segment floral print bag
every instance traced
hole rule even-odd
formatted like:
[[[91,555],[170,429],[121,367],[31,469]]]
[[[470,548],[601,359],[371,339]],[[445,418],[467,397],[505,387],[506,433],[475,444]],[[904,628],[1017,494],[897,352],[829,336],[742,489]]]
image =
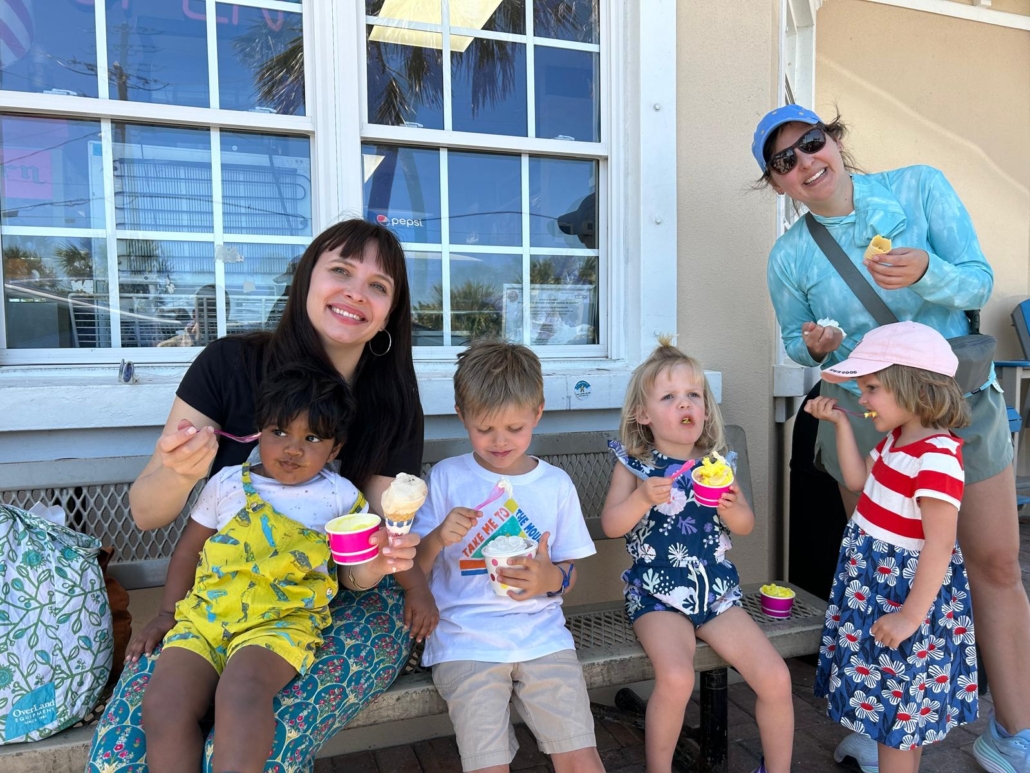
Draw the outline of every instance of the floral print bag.
[[[102,572],[97,559],[101,544],[96,539],[49,522],[22,509],[0,504],[0,744],[35,741],[49,736],[79,721],[95,706],[110,673],[113,652],[112,621]]]

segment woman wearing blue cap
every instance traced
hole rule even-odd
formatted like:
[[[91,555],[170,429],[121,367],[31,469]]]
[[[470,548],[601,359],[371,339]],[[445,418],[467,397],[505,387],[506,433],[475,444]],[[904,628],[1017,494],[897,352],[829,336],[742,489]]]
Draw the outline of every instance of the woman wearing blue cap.
[[[858,174],[842,144],[846,129],[838,116],[829,124],[804,107],[789,105],[767,113],[755,131],[752,152],[762,171],[762,182],[807,207],[898,320],[920,321],[950,339],[971,332],[966,310],[981,309],[993,288],[993,273],[982,252],[968,213],[942,173],[929,166],[913,166],[875,174]],[[1012,451],[1004,401],[991,371],[984,384],[967,395],[974,424],[956,433],[964,438],[966,485],[957,529],[970,580],[982,659],[991,678],[995,715],[974,746],[974,755],[986,770],[999,773],[1030,773],[1030,669],[1025,667],[1030,639],[1030,605],[1022,585]],[[846,359],[876,321],[823,252],[802,217],[775,242],[767,267],[768,284],[787,354],[801,365],[828,367]],[[839,385],[822,384],[822,394],[836,399],[849,413],[863,455],[880,440],[871,422],[863,419],[854,381]],[[837,480],[848,513],[853,512],[858,496],[844,487],[831,426],[823,421],[816,442],[816,462]],[[854,756],[866,773],[879,770],[874,740],[855,735],[844,739],[835,757]],[[869,248],[875,237],[891,240],[881,253]],[[877,670],[880,688],[885,690],[888,676]],[[955,613],[971,600],[954,599]]]

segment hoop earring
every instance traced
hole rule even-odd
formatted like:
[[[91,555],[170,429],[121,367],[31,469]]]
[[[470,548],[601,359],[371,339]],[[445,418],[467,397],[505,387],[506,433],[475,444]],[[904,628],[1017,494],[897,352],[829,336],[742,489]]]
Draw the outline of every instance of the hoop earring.
[[[375,352],[371,345],[371,339],[368,343],[368,347],[369,351],[373,356],[380,357],[385,355],[389,352],[392,347],[392,337],[388,330],[383,329],[381,332],[385,333],[388,337],[388,344],[385,350],[381,352]]]

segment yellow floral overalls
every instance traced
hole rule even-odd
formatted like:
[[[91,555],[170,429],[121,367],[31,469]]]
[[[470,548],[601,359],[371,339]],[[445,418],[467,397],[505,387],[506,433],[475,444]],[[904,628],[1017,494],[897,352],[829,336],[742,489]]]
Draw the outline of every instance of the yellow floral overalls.
[[[323,641],[322,630],[331,623],[328,605],[337,590],[336,567],[331,558],[326,536],[278,512],[258,495],[251,481],[249,464],[242,465],[242,481],[247,503],[219,532],[208,539],[201,553],[193,589],[175,608],[176,625],[164,640],[164,647],[183,647],[209,660],[220,675],[232,653],[248,645],[262,646],[281,656],[303,674],[312,663],[315,651]],[[366,503],[360,494],[351,512],[359,512]]]

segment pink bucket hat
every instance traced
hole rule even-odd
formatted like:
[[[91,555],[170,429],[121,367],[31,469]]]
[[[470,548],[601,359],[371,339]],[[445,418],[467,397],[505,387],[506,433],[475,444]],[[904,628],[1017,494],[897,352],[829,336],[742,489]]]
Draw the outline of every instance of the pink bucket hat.
[[[913,321],[904,321],[875,328],[866,334],[847,359],[822,371],[822,378],[830,382],[839,383],[877,372],[893,365],[901,365],[925,370],[953,377],[958,369],[958,361],[946,339],[931,327]]]

